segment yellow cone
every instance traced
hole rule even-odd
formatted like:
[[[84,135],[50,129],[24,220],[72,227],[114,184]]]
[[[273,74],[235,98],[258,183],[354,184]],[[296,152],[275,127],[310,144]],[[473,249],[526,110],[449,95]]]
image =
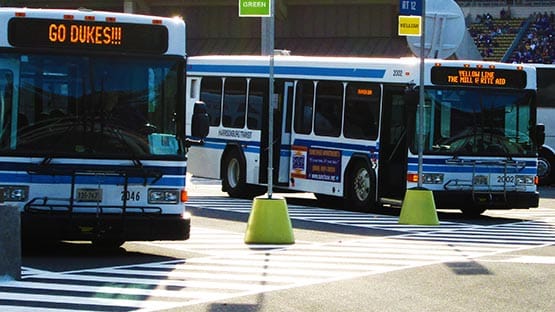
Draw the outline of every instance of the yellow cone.
[[[403,201],[400,215],[398,223],[400,224],[421,225],[439,225],[439,223],[432,191],[423,189],[411,189],[407,190]]]
[[[289,217],[286,201],[282,198],[265,198],[262,196],[255,198],[248,221],[245,235],[244,242],[248,244],[294,244],[294,238],[291,221]]]

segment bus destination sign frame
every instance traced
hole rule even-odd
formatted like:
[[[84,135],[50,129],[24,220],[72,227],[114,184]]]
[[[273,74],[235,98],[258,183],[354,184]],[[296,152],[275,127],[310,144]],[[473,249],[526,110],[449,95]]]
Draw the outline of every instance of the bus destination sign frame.
[[[437,85],[462,86],[474,86],[478,87],[483,86],[501,88],[509,88],[522,89],[526,88],[527,80],[527,76],[524,70],[493,69],[487,68],[475,68],[453,67],[436,66],[431,68],[431,83]]]
[[[49,19],[35,18],[12,18],[8,25],[8,41],[13,47],[30,48],[61,48],[73,50],[93,50],[98,51],[155,54],[165,54],[168,50],[168,30],[164,25],[150,24],[140,24],[105,22]]]

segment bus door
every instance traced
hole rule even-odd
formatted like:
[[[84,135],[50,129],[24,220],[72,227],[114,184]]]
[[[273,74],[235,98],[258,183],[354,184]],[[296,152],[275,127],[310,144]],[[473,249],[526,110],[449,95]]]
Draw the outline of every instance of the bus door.
[[[382,113],[380,127],[380,146],[379,157],[378,186],[379,198],[395,199],[397,200],[402,199],[406,190],[406,178],[408,154],[407,121],[404,93],[405,95],[404,87],[400,87],[384,86],[382,105]]]
[[[276,80],[274,86],[274,95],[273,102],[274,106],[273,125],[272,153],[273,167],[273,180],[276,184],[280,184],[287,187],[289,181],[288,177],[289,171],[289,155],[288,150],[290,149],[291,131],[290,121],[291,119],[291,109],[287,106],[292,104],[293,82],[286,82],[282,80]],[[268,151],[269,143],[268,138],[269,134],[267,122],[263,123],[262,132],[260,162],[259,183],[268,183],[268,174],[267,170],[268,162]],[[268,114],[267,109],[264,109],[263,119],[268,121]]]
[[[281,120],[282,118],[281,137],[279,159],[278,184],[287,185],[289,184],[291,148],[291,133],[292,113],[294,82],[286,81],[283,85],[283,90],[281,102],[282,112]]]

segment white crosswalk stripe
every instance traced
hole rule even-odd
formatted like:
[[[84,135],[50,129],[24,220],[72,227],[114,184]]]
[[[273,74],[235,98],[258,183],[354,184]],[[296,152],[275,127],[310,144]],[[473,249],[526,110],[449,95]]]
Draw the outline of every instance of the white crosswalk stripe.
[[[539,208],[524,209],[502,210],[490,210],[486,212],[488,216],[496,217],[500,217],[512,219],[523,220],[532,219],[538,221],[542,221],[550,223],[555,223],[555,209],[539,207]]]
[[[450,242],[459,242],[469,244],[482,244],[520,246],[535,246],[555,244],[555,222],[547,223],[543,221],[524,221],[524,222],[496,225],[485,227],[470,227],[467,229],[460,229],[456,231],[442,231],[423,233],[417,233],[404,236],[405,239],[437,242],[441,241]]]
[[[242,233],[198,227],[193,227],[190,241],[180,242],[141,242],[137,244],[154,244],[161,248],[192,251],[206,255],[185,259],[111,267],[85,269],[65,272],[52,272],[24,267],[22,281],[0,282],[0,311],[156,311],[241,296],[388,272],[437,263],[466,262],[478,258],[555,243],[555,224],[542,221],[525,221],[491,226],[469,225],[465,228],[438,228],[434,231],[410,232],[394,236],[364,237],[348,240],[319,243],[301,241],[291,245],[244,245]]]
[[[368,228],[408,232],[419,231],[434,231],[438,230],[438,226],[407,225],[399,224],[397,216],[369,213],[363,213],[339,210],[288,204],[288,211],[289,215],[292,220],[298,220],[350,226]],[[201,209],[209,209],[249,214],[253,203],[251,200],[236,199],[223,197],[205,198],[207,197],[191,197],[188,202],[188,207],[195,207]],[[445,221],[441,221],[439,227],[443,229],[450,229],[463,228],[468,226],[467,224]]]

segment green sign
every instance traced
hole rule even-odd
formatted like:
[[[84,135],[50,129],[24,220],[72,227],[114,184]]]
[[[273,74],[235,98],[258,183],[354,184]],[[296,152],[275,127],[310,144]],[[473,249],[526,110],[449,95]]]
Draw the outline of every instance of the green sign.
[[[271,16],[271,0],[239,0],[239,17],[267,17]]]

